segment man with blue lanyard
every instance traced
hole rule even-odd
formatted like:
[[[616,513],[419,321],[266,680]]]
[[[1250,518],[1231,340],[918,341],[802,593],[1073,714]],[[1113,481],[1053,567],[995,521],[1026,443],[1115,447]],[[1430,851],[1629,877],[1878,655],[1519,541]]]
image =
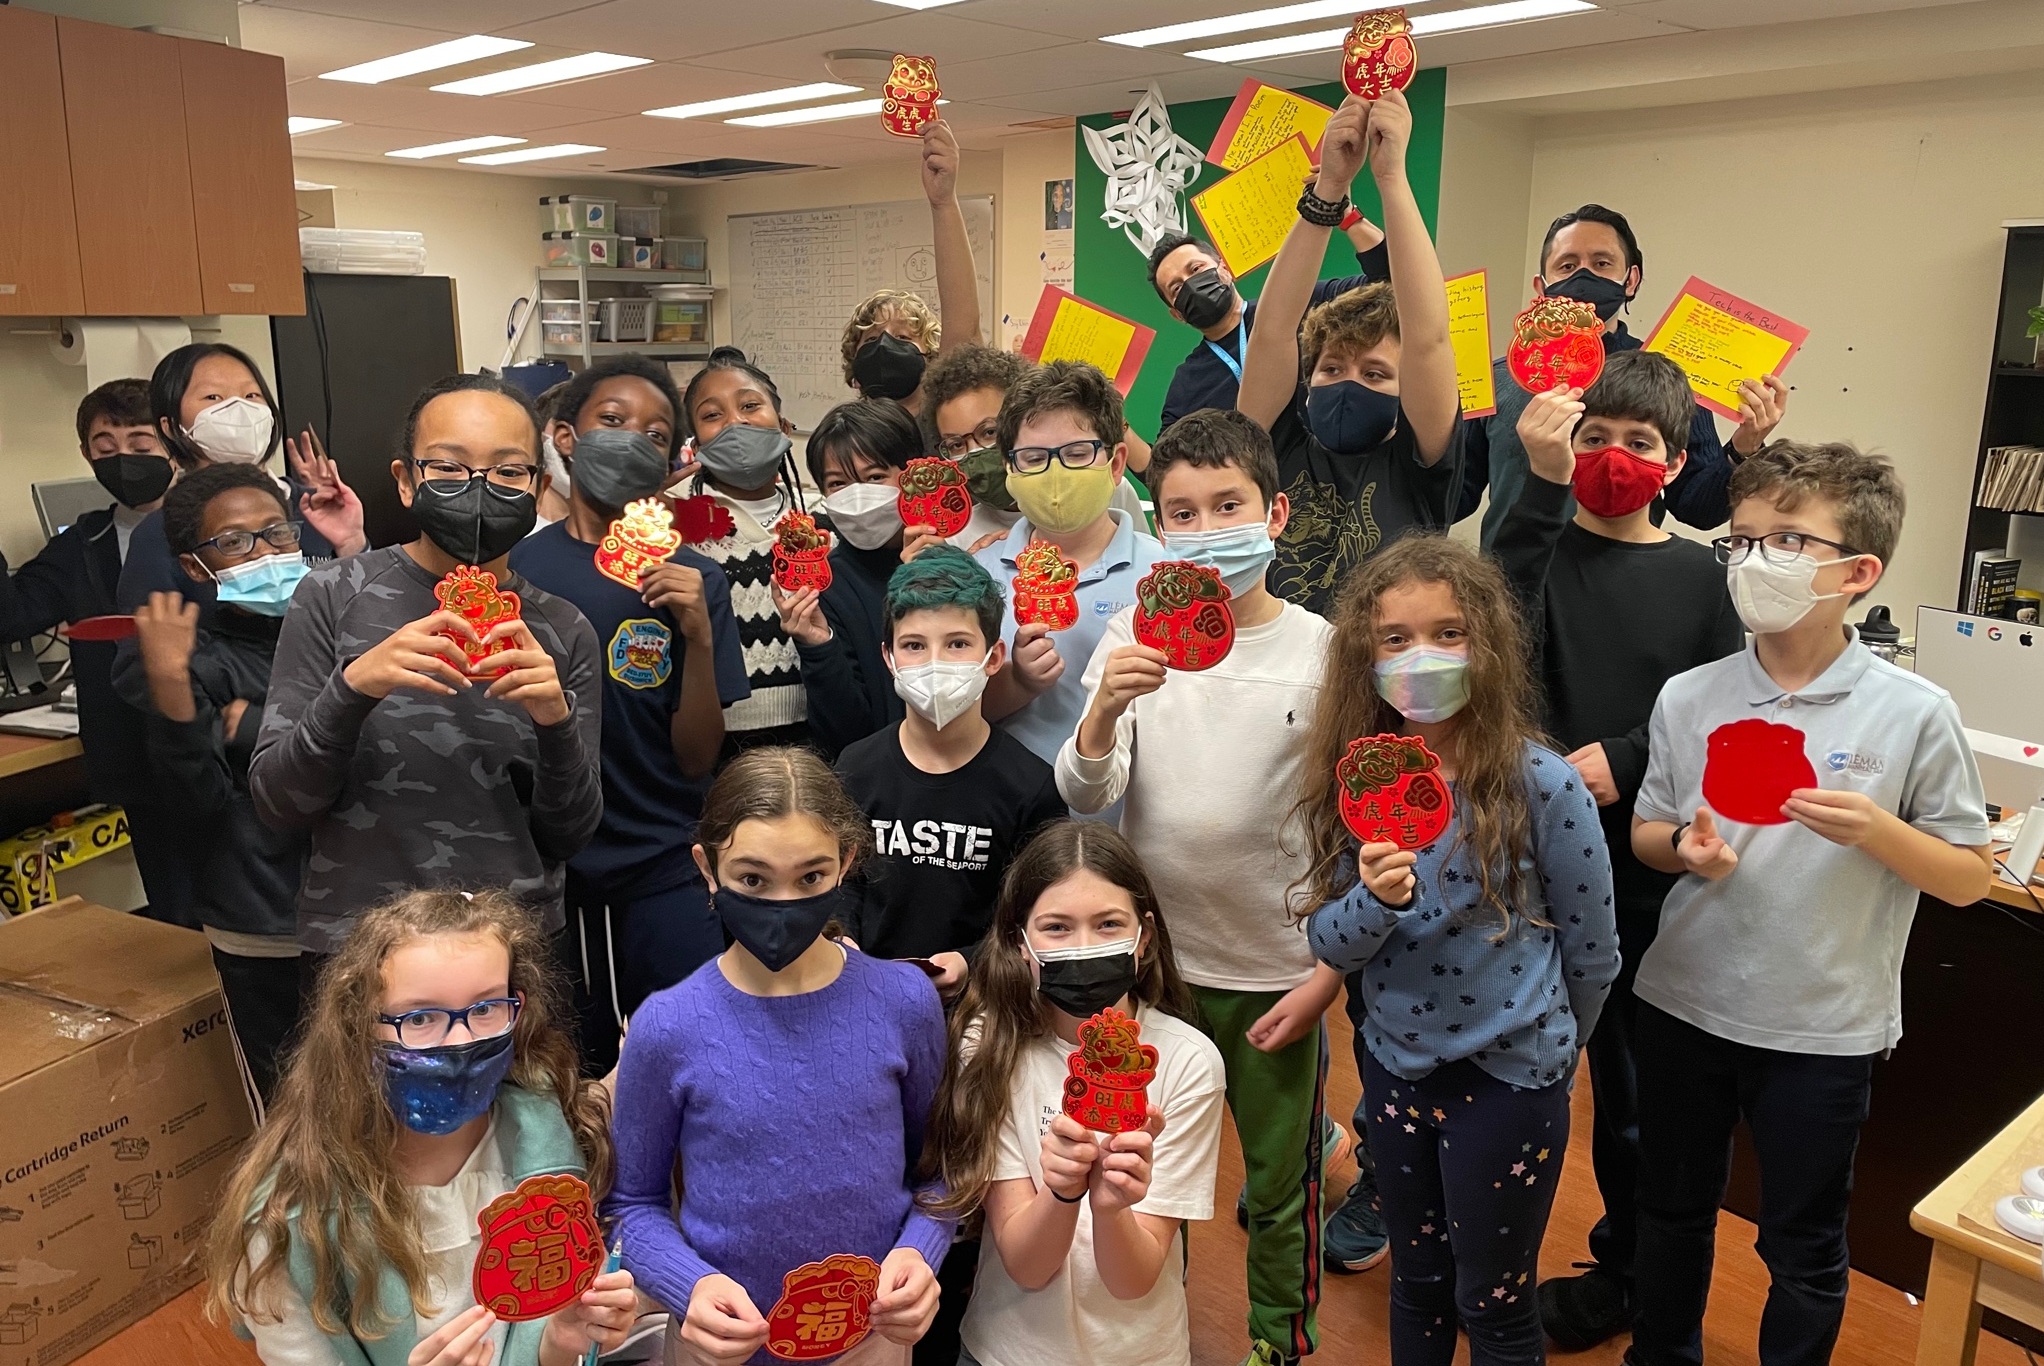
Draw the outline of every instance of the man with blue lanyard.
[[[1256,302],[1242,300],[1233,277],[1211,246],[1184,234],[1170,233],[1161,238],[1149,259],[1149,278],[1174,317],[1201,331],[1203,339],[1178,366],[1167,391],[1160,418],[1160,432],[1185,414],[1205,408],[1231,409],[1235,406],[1249,330],[1253,329]],[[1309,309],[1370,281],[1390,278],[1383,231],[1352,208],[1342,225],[1355,247],[1360,271],[1354,276],[1320,281],[1315,285]]]

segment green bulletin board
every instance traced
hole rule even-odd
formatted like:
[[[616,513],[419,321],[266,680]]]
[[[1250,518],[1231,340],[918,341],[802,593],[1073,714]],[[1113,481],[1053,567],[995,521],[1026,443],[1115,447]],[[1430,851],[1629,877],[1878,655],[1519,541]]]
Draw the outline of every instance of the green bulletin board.
[[[1148,282],[1147,262],[1120,229],[1111,229],[1099,218],[1106,178],[1088,153],[1082,136],[1075,128],[1075,294],[1159,331],[1128,400],[1129,421],[1142,436],[1155,439],[1160,409],[1173,371],[1202,337],[1196,330],[1175,320]],[[1429,230],[1436,232],[1446,80],[1445,68],[1422,70],[1406,93],[1414,109],[1415,123],[1406,170]],[[1172,130],[1198,147],[1208,147],[1233,97],[1170,104]],[[1355,257],[1346,235],[1334,233],[1322,271],[1323,278],[1355,274]],[[1206,235],[1189,198],[1228,174],[1209,162],[1187,191],[1188,229],[1198,238]],[[1354,183],[1356,202],[1366,215],[1381,224],[1381,211],[1367,166]],[[1336,107],[1347,94],[1338,82],[1299,88],[1298,93]],[[1243,277],[1237,284],[1245,298],[1257,298],[1268,269],[1267,265]],[[1082,117],[1079,124],[1097,129],[1109,128],[1122,117],[1111,113]]]

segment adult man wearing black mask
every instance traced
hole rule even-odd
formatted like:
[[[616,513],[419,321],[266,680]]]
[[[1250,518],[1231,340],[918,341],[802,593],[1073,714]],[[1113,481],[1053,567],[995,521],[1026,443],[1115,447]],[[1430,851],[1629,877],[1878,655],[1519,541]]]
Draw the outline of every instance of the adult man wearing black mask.
[[[1592,304],[1605,324],[1604,345],[1607,353],[1638,349],[1643,341],[1631,335],[1618,315],[1638,293],[1643,274],[1643,255],[1625,216],[1598,204],[1587,204],[1551,223],[1541,249],[1541,271],[1532,281],[1535,295],[1553,295]],[[1713,416],[1699,405],[1694,411],[1685,467],[1664,491],[1665,506],[1680,522],[1702,529],[1716,528],[1729,518],[1726,491],[1734,464],[1762,447],[1783,415],[1789,390],[1777,376],[1741,382],[1741,421],[1732,438],[1730,452],[1721,444]],[[1475,513],[1487,485],[1491,500],[1483,518],[1481,541],[1487,550],[1525,481],[1529,467],[1526,454],[1515,427],[1532,396],[1518,386],[1501,356],[1492,364],[1497,410],[1487,417],[1466,419],[1463,447],[1463,483],[1455,520]]]
[[[1231,409],[1235,406],[1248,336],[1254,325],[1257,302],[1242,300],[1231,274],[1210,245],[1181,233],[1170,233],[1161,238],[1149,257],[1150,281],[1175,318],[1202,332],[1202,340],[1180,363],[1167,390],[1160,418],[1160,432],[1186,413],[1205,408]],[[1352,208],[1341,225],[1355,247],[1359,274],[1316,283],[1308,309],[1368,282],[1390,278],[1384,232]]]

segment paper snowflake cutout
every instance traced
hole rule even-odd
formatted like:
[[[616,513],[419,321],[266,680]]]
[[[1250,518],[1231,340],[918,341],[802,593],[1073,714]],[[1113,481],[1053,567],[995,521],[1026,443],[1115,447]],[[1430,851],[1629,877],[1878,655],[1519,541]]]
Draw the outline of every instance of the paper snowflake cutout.
[[[1164,98],[1154,82],[1124,122],[1102,130],[1081,126],[1089,154],[1107,178],[1101,219],[1111,228],[1120,228],[1137,250],[1147,256],[1166,233],[1186,231],[1187,220],[1182,198],[1185,188],[1198,178],[1204,161],[1204,151],[1173,132]]]

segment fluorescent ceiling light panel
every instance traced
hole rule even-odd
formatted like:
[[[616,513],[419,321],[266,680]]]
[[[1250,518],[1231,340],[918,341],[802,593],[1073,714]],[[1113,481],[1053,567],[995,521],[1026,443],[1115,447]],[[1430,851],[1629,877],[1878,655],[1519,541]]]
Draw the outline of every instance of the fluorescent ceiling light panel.
[[[1352,15],[1356,12],[1349,0],[1309,0],[1307,2],[1105,36],[1099,41],[1140,48],[1169,44],[1251,30]]]
[[[389,158],[422,159],[524,144],[527,139],[497,135],[486,135],[451,141],[394,150],[385,153]]]
[[[323,74],[321,79],[367,84],[376,84],[403,77],[470,62],[534,46],[528,41],[480,35],[464,37]]]
[[[750,127],[778,127],[844,119],[880,113],[885,100],[880,98],[763,114],[724,120],[726,124]],[[951,102],[946,98],[936,101],[942,106]]]
[[[675,119],[695,118],[834,96],[859,93],[862,87],[831,82],[809,84],[643,111],[643,115]]]
[[[960,2],[958,0],[879,0],[879,2],[900,8],[919,11],[936,8]]]
[[[287,119],[288,132],[292,136],[341,125],[342,120],[299,116],[292,116]]]
[[[436,92],[484,96],[566,82],[648,64],[653,59],[598,52],[592,52],[432,86]]]
[[[571,143],[562,143],[460,158],[464,164],[498,165],[603,152],[605,147]]]
[[[1595,10],[1597,6],[1588,0],[1507,0],[1503,3],[1413,16],[1410,21],[1414,36],[1493,27]],[[1347,27],[1188,52],[1186,56],[1221,63],[1246,62],[1339,49],[1347,36]]]

